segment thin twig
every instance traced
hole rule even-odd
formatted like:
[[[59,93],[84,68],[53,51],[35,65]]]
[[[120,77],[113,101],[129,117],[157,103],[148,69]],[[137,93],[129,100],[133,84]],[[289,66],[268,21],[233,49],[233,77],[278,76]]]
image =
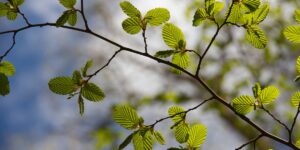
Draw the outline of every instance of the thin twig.
[[[290,131],[289,127],[279,119],[276,117],[268,110],[262,106],[258,108],[262,109],[264,111],[270,116],[277,122],[284,127],[287,131],[288,133]]]
[[[6,50],[4,54],[0,56],[0,62],[2,62],[2,61],[11,51],[15,45],[16,43],[16,38],[17,32],[13,32],[13,38],[12,36],[13,41],[11,47],[10,45],[9,49]]]
[[[264,136],[265,135],[261,134],[260,135],[253,139],[252,139],[246,143],[235,149],[236,150],[240,150],[246,146],[252,143],[254,143],[254,145],[257,141],[258,140]]]
[[[183,114],[185,115],[191,111],[196,109],[198,108],[207,102],[213,100],[214,98],[215,97],[211,97],[211,98],[204,100],[199,104],[196,106],[185,111],[177,113],[173,115],[159,119],[160,120],[156,120],[156,122],[150,125],[149,126],[149,127],[154,128],[156,124],[157,124],[165,120],[173,118],[176,116]]]
[[[145,48],[145,53],[148,53],[148,49],[147,46],[148,48],[147,41],[146,33],[146,29],[147,28],[143,29],[142,34],[144,42],[144,48],[145,46],[144,50]]]
[[[84,8],[84,4],[83,0],[81,0],[81,5],[80,3],[81,7],[80,12],[82,16],[86,30],[86,31],[90,31],[90,30],[87,19],[85,13]]]
[[[300,102],[297,109],[297,111],[293,120],[293,122],[290,129],[289,136],[289,141],[291,144],[292,140],[292,134],[297,121],[298,116],[300,112]]]
[[[22,13],[18,7],[17,10],[17,11],[22,17],[26,23],[27,25],[31,25],[31,24],[28,19],[23,12]]]

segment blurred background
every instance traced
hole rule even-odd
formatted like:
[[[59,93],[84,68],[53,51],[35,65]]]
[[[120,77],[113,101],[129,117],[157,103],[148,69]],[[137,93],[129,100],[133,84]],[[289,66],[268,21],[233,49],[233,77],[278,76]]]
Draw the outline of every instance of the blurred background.
[[[105,64],[118,48],[91,36],[73,31],[54,27],[44,27],[42,28],[32,28],[19,33],[16,39],[17,43],[12,52],[5,60],[12,62],[16,67],[16,75],[10,78],[11,86],[11,92],[8,96],[0,97],[0,150],[114,150],[125,138],[129,133],[111,120],[111,109],[114,104],[127,103],[133,105],[144,118],[146,124],[150,124],[163,117],[167,116],[167,108],[173,105],[179,105],[187,109],[198,104],[210,95],[201,86],[185,75],[177,75],[171,72],[169,68],[152,60],[124,52],[118,55],[109,66],[95,77],[93,81],[100,85],[107,95],[104,101],[98,103],[86,102],[84,116],[80,117],[76,99],[66,100],[66,97],[53,94],[48,88],[48,80],[56,76],[70,76],[73,70],[78,69],[84,65],[86,60],[93,59],[95,63],[93,71]],[[252,94],[251,89],[255,82],[259,82],[264,86],[272,84],[280,88],[281,94],[276,104],[266,107],[285,123],[290,124],[296,110],[290,106],[289,100],[291,93],[297,91],[299,86],[293,81],[295,77],[295,62],[300,50],[300,45],[291,44],[282,36],[282,28],[296,23],[293,18],[293,11],[300,8],[300,2],[296,0],[286,0],[284,1],[269,1],[271,8],[269,16],[260,26],[266,33],[269,43],[266,49],[262,50],[254,48],[246,42],[243,29],[235,27],[224,27],[205,59],[201,73],[204,78],[214,90],[228,101],[241,94]],[[215,102],[211,102],[188,114],[188,120],[192,123],[202,123],[208,127],[208,136],[205,142],[201,147],[202,150],[233,150],[250,139],[256,137],[258,133],[225,108]],[[216,28],[208,21],[196,28],[192,26],[192,18],[195,11],[198,7],[203,7],[204,0],[141,0],[130,0],[144,15],[148,10],[158,7],[167,7],[171,14],[170,22],[174,23],[182,29],[188,42],[187,47],[201,52],[207,45]],[[85,0],[85,8],[88,20],[92,30],[100,34],[126,46],[143,51],[143,41],[141,33],[133,36],[122,31],[121,23],[126,17],[119,7],[120,0]],[[26,0],[21,9],[32,23],[55,22],[64,10],[57,0]],[[285,137],[284,128],[278,124],[263,112],[258,110],[247,115],[254,121],[269,131],[277,135]],[[153,27],[147,31],[148,43],[151,55],[157,51],[168,49],[161,39],[161,27]],[[156,128],[164,133],[167,138],[167,144],[163,146],[155,145],[153,149],[164,150],[171,146],[180,146],[174,139],[170,127],[173,123],[169,120],[158,124]],[[263,137],[256,145],[258,149],[263,150],[270,148],[278,150],[290,150],[286,147]],[[20,16],[13,23],[5,18],[0,18],[0,31],[21,27],[26,25]],[[0,35],[0,50],[1,54],[9,47],[12,41],[12,35]],[[188,71],[195,71],[197,56],[192,56],[193,64]],[[296,125],[295,138],[300,138],[299,132],[300,124]],[[79,16],[78,27],[83,27],[82,20]],[[130,145],[127,150],[133,149]],[[229,1],[223,1],[228,5]]]

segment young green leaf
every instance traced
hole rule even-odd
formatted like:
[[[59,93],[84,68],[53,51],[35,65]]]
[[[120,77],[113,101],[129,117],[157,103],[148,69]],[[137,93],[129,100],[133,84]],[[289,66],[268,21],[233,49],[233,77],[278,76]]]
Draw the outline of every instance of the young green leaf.
[[[137,150],[152,150],[152,146],[153,142],[152,138],[149,132],[146,132],[144,136],[142,136],[139,132],[133,136],[133,141],[134,149]]]
[[[169,108],[168,111],[169,116],[173,116],[173,115],[177,114],[179,115],[177,115],[172,118],[173,122],[174,122],[176,123],[185,119],[185,114],[180,112],[184,112],[185,111],[184,108],[177,106],[173,106]],[[178,114],[179,112],[180,114]]]
[[[261,23],[266,17],[268,15],[269,11],[270,8],[268,4],[265,4],[261,6],[254,12],[253,20],[255,20],[254,22],[257,24]]]
[[[174,54],[179,52],[175,50],[164,50],[166,51],[161,51],[155,52],[157,53],[153,56],[160,58],[165,58],[169,57]]]
[[[170,23],[166,23],[168,24],[165,24],[162,30],[162,36],[164,41],[169,47],[177,49],[179,45],[179,41],[183,40],[184,42],[185,40],[184,36],[181,30],[176,26]]]
[[[174,133],[175,131],[175,137],[177,141],[177,142],[181,143],[181,144],[186,142],[187,141],[189,136],[188,133],[190,129],[189,125],[185,123],[181,123],[177,126],[176,127]]]
[[[300,23],[300,10],[295,10],[295,16],[294,14],[295,19],[299,25]]]
[[[24,0],[10,0],[11,4],[16,7],[22,5],[24,2]]]
[[[113,117],[114,120],[123,127],[130,130],[137,128],[137,126],[139,122],[139,117],[136,111],[131,107],[126,105],[121,105],[123,106],[117,106],[114,108]]]
[[[239,23],[240,20],[243,15],[242,12],[242,5],[238,4],[233,4],[233,5],[228,18],[227,21],[228,22],[235,23]],[[226,14],[228,15],[230,9],[229,8]]]
[[[81,116],[84,114],[84,101],[81,95],[79,95],[78,100],[79,112]]]
[[[215,1],[215,4],[214,8],[215,6],[214,10],[214,14],[222,11],[224,7],[224,3],[222,2],[217,1],[216,3]]]
[[[206,10],[202,8],[198,8],[194,15],[193,22],[193,26],[199,26],[203,21],[207,19],[208,15],[206,12]]]
[[[70,15],[69,11],[64,11],[64,13],[58,18],[56,22],[56,26],[58,26],[59,27],[64,25],[68,20]]]
[[[154,131],[154,136],[157,141],[162,145],[166,144],[166,142],[164,136],[158,131]]]
[[[173,63],[184,69],[185,69],[189,66],[190,62],[190,57],[188,53],[184,52],[179,52],[181,53],[177,53],[173,55],[172,59],[172,63]],[[177,69],[172,68],[175,73],[180,74],[181,74],[181,71]]]
[[[13,76],[15,73],[15,69],[14,65],[7,61],[4,61],[0,63],[0,73],[2,73],[6,75],[7,76]]]
[[[278,88],[274,86],[269,86],[265,88],[264,88],[259,95],[259,101],[263,104],[268,104],[272,102],[278,98],[280,93],[279,92]]]
[[[242,5],[243,3],[244,9],[248,12],[252,12],[256,10],[259,6],[260,4],[260,0],[242,0]]]
[[[300,140],[299,139],[297,140],[295,145],[299,148],[300,148]]]
[[[119,146],[118,150],[122,150],[123,149],[128,145],[129,145],[129,144],[132,140],[135,133],[136,132],[133,133],[126,137],[126,138]]]
[[[73,82],[77,85],[80,86],[82,78],[82,77],[79,71],[77,70],[76,69],[73,73],[72,78]]]
[[[0,17],[5,16],[6,16],[8,11],[9,11],[9,7],[5,4],[6,3],[0,2]]]
[[[253,94],[255,98],[258,98],[259,94],[260,96],[261,91],[261,87],[259,83],[256,83],[252,88]]]
[[[83,97],[90,101],[97,102],[103,100],[105,98],[105,94],[104,93],[96,84],[92,83],[88,83],[84,85],[82,89],[81,93]]]
[[[209,16],[213,15],[213,14],[215,10],[215,0],[205,0],[205,9],[207,13]]]
[[[252,97],[247,95],[244,95],[237,97],[232,100],[233,106],[236,111],[241,114],[245,115],[253,110],[255,105],[255,99]]]
[[[284,36],[290,41],[294,43],[300,43],[300,26],[290,26],[286,28],[285,28],[283,32]]]
[[[189,146],[190,147],[197,148],[201,146],[204,142],[206,138],[207,132],[207,130],[205,126],[201,124],[199,124],[192,126],[190,129],[188,135],[189,133],[189,137],[187,141],[187,142]]]
[[[170,19],[170,14],[168,10],[164,8],[154,8],[156,9],[149,10],[146,14],[144,18],[146,19],[146,22],[153,26],[158,26],[166,22]]]
[[[300,92],[296,92],[292,95],[291,100],[291,102],[292,106],[297,107],[299,106],[300,100]]]
[[[297,74],[299,74],[300,76],[300,56],[298,56],[296,64]]]
[[[17,13],[17,12],[9,10],[7,13],[7,19],[9,20],[13,20],[17,19],[18,14]]]
[[[4,96],[9,94],[10,90],[8,77],[4,74],[2,73],[0,73],[0,95]]]
[[[122,24],[123,29],[129,34],[135,34],[139,33],[142,29],[141,20],[139,18],[135,17],[133,18],[128,18],[123,21]]]
[[[83,68],[81,68],[81,70],[83,77],[86,77],[87,75],[87,71],[93,64],[93,60],[91,59],[89,60],[88,60]]]
[[[50,90],[55,93],[57,94],[64,95],[70,94],[74,92],[78,89],[78,86],[73,82],[72,78],[68,77],[58,77],[51,79],[48,84]]]
[[[69,25],[74,26],[76,25],[77,21],[77,12],[75,11],[70,11],[69,14],[68,21],[67,21]]]
[[[76,0],[59,0],[60,3],[65,7],[70,9],[74,7],[76,3]]]
[[[246,40],[256,48],[261,49],[265,48],[267,44],[267,38],[264,33],[258,26],[252,25],[253,26],[248,26],[246,36]]]
[[[125,2],[121,2],[120,5],[120,6],[125,14],[126,14],[130,17],[134,17],[141,18],[141,12],[134,6],[128,1],[123,1]]]

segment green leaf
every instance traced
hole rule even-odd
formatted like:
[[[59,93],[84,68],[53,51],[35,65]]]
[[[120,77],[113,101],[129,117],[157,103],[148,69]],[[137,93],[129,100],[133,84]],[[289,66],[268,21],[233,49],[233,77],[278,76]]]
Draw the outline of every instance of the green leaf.
[[[0,95],[4,96],[9,94],[10,90],[8,77],[4,74],[2,73],[0,73]]]
[[[157,53],[153,56],[160,58],[165,58],[169,57],[174,54],[179,52],[175,50],[164,50],[166,51],[161,51],[155,52]]]
[[[190,129],[188,135],[189,133],[189,137],[187,141],[187,142],[190,148],[191,147],[196,148],[200,147],[201,144],[203,144],[206,138],[207,132],[207,130],[205,126],[201,124],[199,124],[192,126]]]
[[[90,101],[97,102],[103,100],[105,96],[104,92],[95,84],[93,83],[88,83],[84,85],[81,92],[83,97]]]
[[[129,145],[132,140],[135,133],[133,133],[128,136],[126,138],[119,146],[118,150],[122,150],[123,149],[128,145]]]
[[[74,7],[76,3],[76,0],[59,0],[60,3],[65,7],[70,9]]]
[[[300,26],[290,26],[286,28],[285,28],[283,32],[284,36],[290,41],[294,43],[300,43]]]
[[[250,112],[254,109],[255,103],[255,101],[253,97],[247,95],[243,95],[238,97],[237,97],[232,100],[233,106],[235,110],[239,113],[244,115]]]
[[[207,13],[209,16],[213,15],[215,8],[215,0],[205,0],[205,9]]]
[[[262,30],[258,27],[254,25],[250,26],[248,26],[246,36],[246,40],[256,48],[261,49],[265,48],[267,44],[267,38]]]
[[[224,3],[222,2],[217,1],[216,3],[215,1],[215,4],[214,8],[215,6],[214,10],[214,14],[222,11],[224,7]]]
[[[268,15],[269,11],[270,8],[268,4],[265,4],[261,6],[260,5],[259,9],[257,9],[254,13],[253,19],[256,21],[253,21],[257,24],[261,23],[266,17]]]
[[[153,26],[158,26],[166,22],[170,19],[170,14],[168,10],[164,8],[154,8],[156,9],[149,10],[146,14],[144,18],[146,19],[146,22]]]
[[[81,68],[82,75],[85,77],[87,76],[87,71],[93,64],[93,60],[91,59],[89,60],[88,60],[83,68]]]
[[[158,131],[154,131],[154,136],[157,141],[162,145],[165,145],[166,143],[164,136]]]
[[[15,20],[16,19],[18,15],[17,12],[13,11],[8,11],[7,14],[7,19],[10,20]]]
[[[181,143],[185,143],[188,139],[188,133],[190,128],[188,124],[184,123],[181,123],[177,126],[176,127],[174,133],[175,131],[175,137],[177,141],[177,142]]]
[[[131,107],[126,105],[121,105],[123,106],[117,106],[114,108],[113,115],[113,119],[119,124],[123,127],[130,130],[137,128],[139,121],[139,117],[136,111]]]
[[[300,56],[298,56],[296,64],[297,74],[300,74]]]
[[[16,7],[22,5],[24,2],[24,0],[10,0],[11,4]]]
[[[198,8],[194,15],[193,22],[193,26],[199,26],[203,21],[207,19],[208,15],[206,12],[206,10],[202,8]]]
[[[6,16],[9,9],[9,8],[5,3],[1,2],[0,3],[0,17],[5,16]]]
[[[172,63],[173,63],[184,69],[185,69],[189,66],[190,62],[190,57],[188,53],[184,52],[179,52],[181,53],[177,53],[173,55],[172,59]],[[175,73],[180,74],[181,72],[180,70],[173,68],[172,68]]]
[[[261,87],[259,83],[256,83],[252,88],[253,94],[255,98],[258,98],[259,94],[260,96],[261,91]]]
[[[252,12],[256,10],[259,6],[260,4],[260,0],[242,0],[242,4],[244,5],[244,9],[248,12]]]
[[[128,1],[123,1],[125,2],[121,2],[120,5],[120,6],[125,14],[126,14],[130,17],[134,17],[141,18],[141,12],[134,6]]]
[[[233,4],[230,14],[227,20],[227,22],[235,23],[239,23],[240,20],[243,15],[242,12],[242,6],[239,4]],[[226,14],[230,13],[229,12],[229,10],[228,10]]]
[[[259,102],[261,102],[263,104],[268,104],[272,102],[278,98],[280,93],[279,92],[278,88],[274,86],[269,86],[265,88],[264,88],[259,95]]]
[[[122,22],[122,26],[125,31],[130,34],[135,34],[139,33],[142,29],[142,27],[140,19],[136,17],[132,18],[128,18],[126,19]]]
[[[68,19],[68,24],[72,26],[75,26],[77,22],[77,12],[75,11],[70,11]]]
[[[299,139],[297,140],[295,146],[296,144],[296,147],[300,148],[300,140]]]
[[[51,79],[48,84],[50,90],[55,93],[57,94],[64,95],[70,94],[74,92],[78,89],[78,86],[73,82],[72,78],[68,77],[58,77]]]
[[[173,122],[177,123],[178,122],[184,120],[185,120],[185,114],[180,112],[184,112],[185,111],[184,108],[177,106],[173,106],[169,108],[168,111],[169,116],[173,116],[173,115],[177,114],[179,115],[177,115],[172,118]],[[179,112],[180,114],[178,114]]]
[[[79,112],[81,116],[84,114],[84,101],[81,95],[79,95],[78,100]]]
[[[298,108],[299,107],[300,99],[300,92],[296,92],[292,95],[291,100],[292,107],[293,106]]]
[[[70,11],[66,11],[57,19],[56,23],[56,27],[57,25],[58,27],[62,26],[68,21],[70,13],[68,12]]]
[[[15,69],[14,65],[7,61],[4,61],[0,63],[0,73],[2,73],[6,75],[7,76],[13,76],[15,73]]]
[[[300,10],[295,10],[295,16],[294,14],[295,20],[298,21],[296,22],[300,24]]]
[[[79,86],[80,86],[82,78],[82,77],[79,71],[77,70],[76,69],[73,73],[72,78],[73,82]]]
[[[170,23],[166,23],[168,24],[165,24],[162,30],[162,36],[164,41],[169,47],[177,49],[179,45],[179,43],[181,40],[185,41],[184,35],[183,34],[181,30],[176,26]]]
[[[143,137],[139,132],[133,136],[133,141],[134,149],[137,150],[152,150],[152,145],[153,143],[152,138],[149,132],[146,132],[146,133]]]

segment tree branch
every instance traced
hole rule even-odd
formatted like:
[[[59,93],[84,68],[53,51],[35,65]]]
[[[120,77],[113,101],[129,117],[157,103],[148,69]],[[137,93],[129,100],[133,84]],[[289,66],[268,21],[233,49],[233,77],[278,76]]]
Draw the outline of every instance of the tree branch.
[[[297,111],[293,120],[293,122],[289,131],[289,142],[292,143],[292,134],[297,121],[298,116],[300,112],[300,105],[299,103],[297,110]]]
[[[263,137],[263,134],[260,134],[260,135],[253,139],[244,144],[234,150],[240,150],[244,147],[252,143],[254,143],[255,144],[259,139]]]
[[[290,130],[286,124],[285,124],[276,117],[268,110],[262,106],[258,108],[262,109],[264,111],[270,116],[277,122],[284,127],[287,131],[288,133]]]

